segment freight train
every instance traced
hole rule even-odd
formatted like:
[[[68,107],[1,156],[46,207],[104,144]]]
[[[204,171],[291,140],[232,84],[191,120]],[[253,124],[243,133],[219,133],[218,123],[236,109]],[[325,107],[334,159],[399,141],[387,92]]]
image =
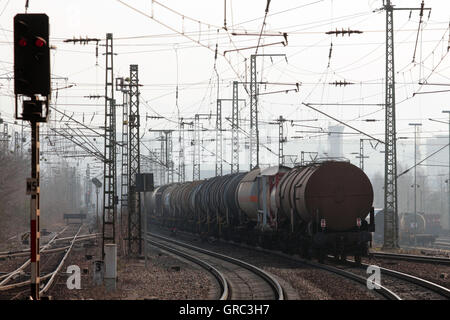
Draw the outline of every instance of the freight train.
[[[338,259],[344,259],[350,254],[358,261],[368,254],[368,249],[375,226],[373,207],[373,190],[369,179],[362,170],[348,162],[329,160],[296,167],[276,166],[264,169],[256,168],[249,172],[229,174],[199,181],[169,184],[157,187],[153,192],[147,194],[144,200],[149,223],[198,233],[204,238],[212,236],[291,253],[297,253],[306,258],[316,257],[322,262],[327,254],[333,255]]]
[[[408,212],[399,214],[399,239],[400,245],[406,245],[410,246],[417,245],[428,246],[433,244],[441,232],[440,221],[440,216],[438,215],[417,213],[417,215]],[[381,208],[375,215],[375,224],[377,225],[377,229],[373,236],[374,240],[377,244],[382,244],[384,235],[384,212]],[[417,228],[415,228],[416,222],[417,224]]]

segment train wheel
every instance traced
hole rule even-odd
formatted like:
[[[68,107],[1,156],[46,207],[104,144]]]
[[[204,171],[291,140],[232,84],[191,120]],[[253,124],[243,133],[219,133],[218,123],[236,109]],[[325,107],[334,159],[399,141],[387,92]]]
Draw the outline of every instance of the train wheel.
[[[335,252],[333,256],[334,258],[335,263],[338,263],[339,261],[339,253],[337,252]]]
[[[340,260],[342,263],[346,263],[347,261],[347,255],[346,253],[342,253],[340,256]]]
[[[358,254],[354,256],[355,262],[358,266],[361,266],[362,259],[361,255]]]

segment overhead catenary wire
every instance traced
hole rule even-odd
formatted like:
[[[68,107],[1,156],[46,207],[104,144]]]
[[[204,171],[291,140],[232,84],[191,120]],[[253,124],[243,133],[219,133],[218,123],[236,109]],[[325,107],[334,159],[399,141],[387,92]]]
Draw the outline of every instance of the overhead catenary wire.
[[[384,141],[378,139],[352,126],[336,118],[329,115],[324,112],[317,109],[306,103],[301,102],[303,103],[302,104],[314,110],[315,111],[320,113],[332,119],[337,122],[341,123],[341,124],[354,130],[360,133],[361,134],[366,136],[383,144],[384,144]]]
[[[177,30],[161,21],[157,19],[153,16],[149,15],[142,11],[128,4],[121,0],[115,0],[122,4],[135,11],[149,18],[163,26],[180,35],[184,37],[213,52],[215,52],[214,49],[207,45],[206,45],[181,31]],[[239,74],[233,66],[228,58],[226,58],[224,54],[221,54],[228,63],[236,75],[239,77]]]
[[[173,123],[169,121],[174,119],[171,117],[169,112],[165,112],[163,113],[167,121],[168,121],[171,123]],[[151,105],[153,109],[159,112],[160,114],[162,109],[158,109],[159,105],[158,107],[152,103]],[[192,32],[191,35],[194,39],[196,39],[195,34],[195,32]],[[351,98],[353,97],[348,95],[347,95],[344,97],[348,99]],[[271,16],[271,14],[270,14],[266,16]],[[201,106],[202,109],[205,106]],[[302,31],[299,31],[299,35],[301,32]],[[181,88],[181,83],[180,85],[180,90]],[[154,97],[152,95],[151,99]],[[293,70],[291,67],[290,70]],[[262,18],[263,17],[259,18],[262,19]],[[427,29],[425,28],[424,28],[425,30]],[[208,84],[207,84],[208,86],[210,85]],[[147,100],[150,101],[152,101],[151,100]],[[192,103],[193,105],[195,104],[193,103]],[[341,119],[341,117],[338,118]],[[263,110],[265,109],[260,109]],[[188,112],[187,110],[186,113]],[[186,30],[185,32],[187,32]],[[438,69],[437,71],[439,71]],[[223,80],[222,82],[224,82]],[[361,100],[363,100],[362,98]],[[381,108],[380,110],[382,110]],[[363,111],[362,113],[364,113]],[[101,114],[100,112],[99,114]],[[172,93],[173,95],[173,92]],[[184,110],[184,107],[183,108]]]
[[[398,175],[397,174],[397,178],[398,178],[407,173],[412,169],[413,169],[417,166],[421,164],[425,161],[438,153],[447,147],[450,146],[450,144],[447,144],[445,145],[429,155],[420,161],[416,163],[411,167],[404,171]],[[448,168],[448,165],[447,166]]]
[[[268,12],[269,12],[269,8],[271,0],[267,0],[267,1],[264,18],[263,21],[261,28],[261,30],[258,38],[258,42],[256,47],[255,54],[257,54],[259,48],[262,35],[263,32],[266,24],[266,20]]]

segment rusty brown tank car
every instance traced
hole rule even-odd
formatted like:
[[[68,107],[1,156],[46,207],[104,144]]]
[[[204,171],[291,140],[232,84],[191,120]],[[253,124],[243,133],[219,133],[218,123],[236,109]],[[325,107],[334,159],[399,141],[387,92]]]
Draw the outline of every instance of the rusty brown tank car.
[[[152,223],[152,217],[166,226],[173,226],[202,234],[212,235],[284,250],[298,252],[307,256],[312,252],[322,260],[327,253],[344,256],[352,253],[357,261],[368,252],[368,246],[374,226],[373,207],[373,190],[370,181],[362,170],[348,162],[342,161],[325,161],[293,168],[278,166],[262,169],[256,168],[249,172],[231,174],[193,182],[177,183],[157,188],[150,197],[146,198],[148,202],[147,209]],[[369,223],[366,218],[370,213]]]
[[[290,219],[291,212],[305,222],[315,221],[319,222],[324,219],[327,229],[335,231],[343,231],[348,230],[356,226],[358,221],[364,220],[368,215],[373,203],[373,190],[369,179],[362,170],[352,164],[345,162],[331,161],[319,164],[295,168],[283,177],[276,192],[276,201],[281,213],[286,219]]]

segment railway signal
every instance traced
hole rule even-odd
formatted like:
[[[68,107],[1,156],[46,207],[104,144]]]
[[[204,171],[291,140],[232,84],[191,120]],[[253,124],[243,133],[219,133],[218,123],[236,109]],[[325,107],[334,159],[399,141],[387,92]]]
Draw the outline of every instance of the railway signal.
[[[15,104],[15,119],[28,120],[31,124],[31,140],[32,144],[31,169],[31,178],[27,180],[27,190],[31,196],[30,207],[30,231],[31,291],[30,298],[34,300],[40,299],[40,212],[40,175],[39,158],[40,154],[39,139],[39,122],[47,122],[49,100],[51,92],[50,77],[49,28],[49,17],[45,14],[17,14],[14,18],[14,82]],[[22,114],[18,115],[18,99],[22,99]]]
[[[40,94],[47,97],[50,93],[50,59],[49,36],[49,20],[47,14],[17,14],[14,19],[14,60],[15,82],[15,95],[21,94],[29,96]]]

